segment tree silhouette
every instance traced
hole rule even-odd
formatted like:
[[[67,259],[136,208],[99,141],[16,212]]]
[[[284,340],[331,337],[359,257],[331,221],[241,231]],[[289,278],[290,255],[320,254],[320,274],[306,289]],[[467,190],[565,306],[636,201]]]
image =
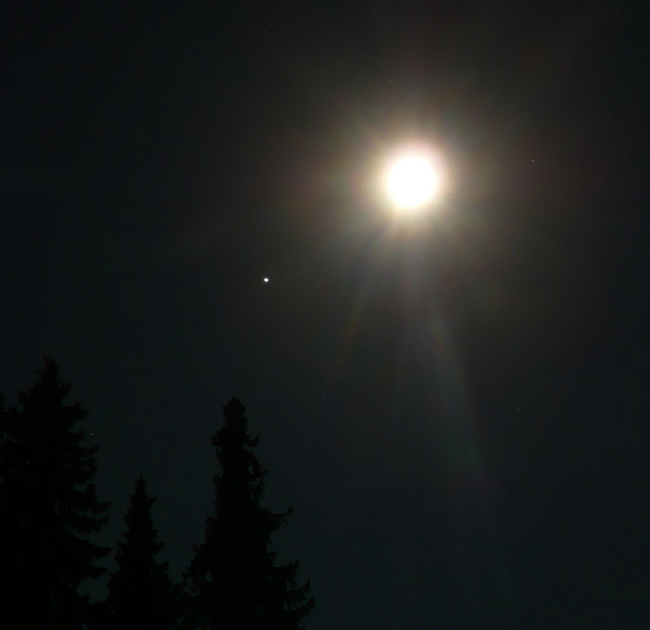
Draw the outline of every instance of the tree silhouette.
[[[117,571],[110,576],[108,583],[107,615],[113,628],[146,628],[152,630],[168,630],[175,626],[176,594],[168,573],[168,563],[162,563],[155,560],[157,555],[163,547],[163,543],[158,541],[158,532],[154,529],[151,513],[151,507],[157,500],[147,494],[147,484],[143,478],[138,478],[124,520],[127,529],[123,532],[123,540],[118,542],[115,557],[118,567]]]
[[[84,432],[74,427],[88,414],[81,406],[63,404],[71,387],[59,381],[57,364],[52,358],[47,358],[36,382],[29,391],[19,393],[17,408],[2,409],[0,425],[0,510],[2,525],[0,540],[0,569],[3,604],[0,610],[3,627],[81,629],[88,607],[88,597],[78,593],[79,584],[85,579],[99,577],[106,571],[93,563],[109,553],[109,549],[98,547],[90,541],[90,536],[106,525],[108,504],[99,502],[92,481],[96,471],[96,447],[83,446]]]
[[[291,515],[291,509],[277,515],[261,505],[266,470],[253,453],[259,438],[249,437],[245,409],[238,399],[232,398],[224,408],[224,424],[212,438],[222,473],[214,476],[215,492],[215,514],[206,518],[204,543],[195,547],[195,556],[185,577],[191,596],[190,610],[194,613],[194,623],[210,630],[292,630],[302,628],[302,622],[313,606],[313,598],[308,598],[310,583],[296,588],[297,561],[282,566],[275,563],[276,553],[270,550],[271,536]]]

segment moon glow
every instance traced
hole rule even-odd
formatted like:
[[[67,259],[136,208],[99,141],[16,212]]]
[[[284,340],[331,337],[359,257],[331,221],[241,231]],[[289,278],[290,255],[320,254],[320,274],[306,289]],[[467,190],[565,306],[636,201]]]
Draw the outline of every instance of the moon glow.
[[[385,176],[385,184],[388,195],[397,208],[402,211],[410,211],[420,209],[435,201],[441,186],[441,171],[436,166],[433,159],[424,152],[406,151],[393,158],[387,166]]]

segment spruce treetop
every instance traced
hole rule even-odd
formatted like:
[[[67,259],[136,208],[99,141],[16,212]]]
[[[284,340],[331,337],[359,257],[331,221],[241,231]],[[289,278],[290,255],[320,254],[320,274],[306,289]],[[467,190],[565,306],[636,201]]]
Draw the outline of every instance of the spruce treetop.
[[[275,513],[261,505],[266,470],[254,453],[260,438],[249,436],[246,409],[237,398],[233,398],[223,407],[223,424],[216,432],[212,439],[220,469],[214,478],[215,495],[213,515],[208,516],[204,527],[205,541],[195,548],[195,556],[186,575],[196,622],[209,629],[226,628],[233,630],[299,630],[305,617],[313,608],[313,599],[308,597],[310,584],[296,587],[297,562],[281,565],[276,564],[276,553],[271,547],[271,535],[291,516],[291,509],[281,513]]]

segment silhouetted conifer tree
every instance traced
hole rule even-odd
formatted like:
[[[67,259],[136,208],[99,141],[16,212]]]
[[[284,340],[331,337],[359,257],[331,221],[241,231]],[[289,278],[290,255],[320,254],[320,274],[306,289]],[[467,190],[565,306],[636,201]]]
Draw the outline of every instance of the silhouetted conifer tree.
[[[186,581],[191,594],[191,607],[196,625],[211,630],[294,630],[303,628],[303,620],[313,607],[313,598],[309,598],[310,584],[296,587],[297,562],[276,566],[274,551],[270,550],[271,536],[290,516],[291,510],[276,514],[261,506],[266,471],[253,452],[259,439],[249,437],[245,409],[238,399],[232,398],[224,408],[224,424],[212,438],[221,470],[215,477],[215,512],[205,520],[205,542],[195,548],[195,556],[186,575]]]
[[[106,525],[108,504],[99,502],[92,481],[96,471],[96,447],[83,446],[85,433],[75,427],[88,414],[80,405],[63,404],[71,387],[58,380],[56,363],[49,357],[30,391],[20,392],[17,407],[2,411],[0,425],[0,513],[2,522],[0,561],[1,589],[0,626],[8,628],[81,629],[88,606],[88,597],[79,594],[78,588],[83,579],[100,577],[106,571],[93,563],[111,551],[91,543],[90,536]]]
[[[176,592],[168,574],[168,563],[157,562],[156,556],[163,547],[163,543],[158,541],[158,532],[154,529],[151,513],[151,507],[157,500],[148,496],[145,479],[139,478],[136,483],[124,521],[126,525],[122,541],[118,542],[115,557],[119,569],[109,577],[108,590],[107,609],[111,627],[116,629],[133,628],[145,628],[149,630],[169,630],[175,627],[176,601]]]

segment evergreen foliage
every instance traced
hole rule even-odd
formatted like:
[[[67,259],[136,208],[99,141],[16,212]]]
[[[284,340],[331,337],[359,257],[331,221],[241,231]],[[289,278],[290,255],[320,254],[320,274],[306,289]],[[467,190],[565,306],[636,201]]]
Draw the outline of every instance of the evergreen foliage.
[[[271,536],[290,518],[291,510],[277,514],[261,506],[266,471],[254,453],[259,438],[249,436],[245,408],[234,397],[224,408],[224,423],[212,438],[221,472],[215,476],[214,514],[206,518],[204,543],[195,547],[195,556],[184,578],[185,592],[171,582],[167,564],[156,559],[163,546],[153,525],[151,509],[156,500],[148,495],[146,480],[138,478],[124,519],[126,527],[114,553],[118,568],[109,578],[107,600],[91,604],[78,590],[83,580],[101,577],[106,571],[95,563],[111,551],[93,544],[91,537],[107,523],[108,503],[99,502],[94,485],[97,448],[84,446],[85,433],[77,426],[88,414],[79,404],[64,404],[71,387],[59,380],[56,361],[47,358],[35,384],[26,392],[20,392],[16,407],[6,408],[0,393],[0,626],[10,628],[38,628],[44,630],[111,630],[126,627],[172,630],[181,626],[188,629],[231,630],[303,630],[303,621],[313,607],[309,582],[297,586],[298,563],[279,564],[271,547]]]
[[[168,573],[168,563],[158,562],[156,557],[163,547],[163,543],[158,541],[158,533],[154,528],[150,509],[157,500],[148,495],[146,481],[141,477],[136,482],[124,520],[127,529],[123,532],[123,540],[118,542],[115,557],[118,567],[117,571],[109,576],[108,587],[107,612],[113,628],[146,628],[150,630],[169,630],[175,626],[176,594]]]
[[[215,514],[206,518],[204,542],[195,548],[195,555],[185,578],[191,595],[190,606],[196,626],[212,630],[297,630],[303,628],[303,620],[313,607],[313,598],[308,597],[311,584],[296,586],[298,562],[281,565],[276,564],[276,553],[270,550],[271,536],[291,516],[291,510],[277,514],[261,506],[266,471],[253,452],[259,440],[249,436],[245,407],[233,397],[224,408],[224,424],[212,438],[221,472],[214,477],[215,493]]]
[[[35,384],[26,392],[20,392],[16,408],[0,409],[0,510],[2,524],[0,534],[0,587],[2,595],[2,617],[6,628],[81,629],[88,609],[88,598],[79,594],[78,589],[83,580],[102,576],[106,570],[95,565],[95,561],[107,555],[109,550],[92,544],[90,537],[106,524],[108,504],[98,501],[94,484],[97,448],[83,445],[85,433],[76,427],[88,414],[79,404],[67,406],[64,402],[71,387],[59,381],[57,364],[52,358],[47,358]]]

